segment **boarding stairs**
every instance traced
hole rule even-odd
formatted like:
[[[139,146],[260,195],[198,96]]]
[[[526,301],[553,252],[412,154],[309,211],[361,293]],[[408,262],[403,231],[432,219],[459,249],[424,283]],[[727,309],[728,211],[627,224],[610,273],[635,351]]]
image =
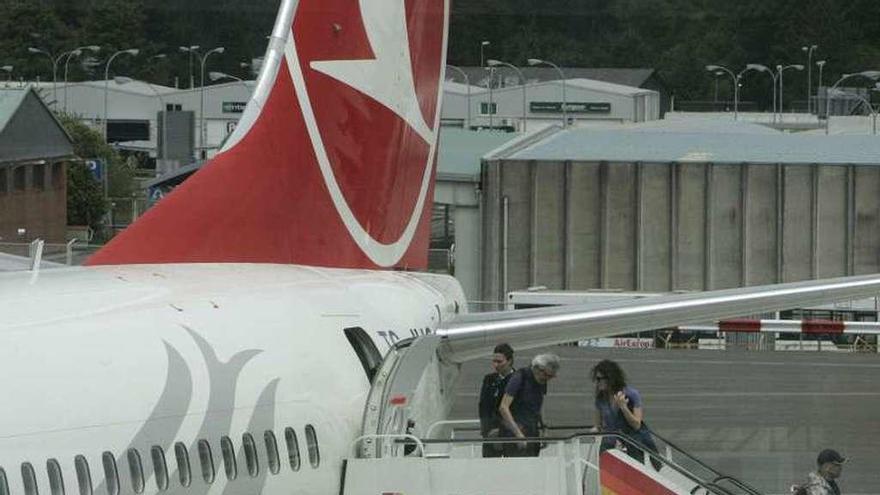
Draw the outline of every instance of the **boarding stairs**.
[[[345,463],[342,494],[347,495],[405,494],[436,495],[460,495],[498,493],[515,495],[760,495],[759,491],[736,479],[718,472],[665,439],[655,435],[660,452],[637,459],[639,452],[646,449],[625,435],[588,433],[588,428],[561,427],[548,429],[548,436],[533,440],[543,444],[539,457],[482,458],[483,443],[505,443],[509,440],[473,438],[473,421],[442,421],[431,426],[431,434],[443,429],[450,433],[442,438],[417,438],[411,435],[362,436],[352,446],[352,455]],[[370,457],[357,457],[362,442],[382,443],[382,451]],[[614,438],[617,447],[600,452],[602,438]]]
[[[761,495],[758,491],[742,482],[718,472],[655,433],[658,450],[647,455],[637,455],[648,450],[630,437],[617,433],[593,433],[589,426],[548,428],[541,438],[525,439],[542,445],[539,457],[483,458],[483,445],[511,443],[517,440],[480,438],[476,420],[448,420],[459,368],[457,364],[444,359],[442,343],[438,337],[430,335],[395,344],[379,365],[371,371],[372,384],[364,412],[361,436],[354,440],[343,468],[340,494],[345,495],[476,495],[496,494],[515,495]],[[602,450],[602,439],[609,439],[614,448]]]

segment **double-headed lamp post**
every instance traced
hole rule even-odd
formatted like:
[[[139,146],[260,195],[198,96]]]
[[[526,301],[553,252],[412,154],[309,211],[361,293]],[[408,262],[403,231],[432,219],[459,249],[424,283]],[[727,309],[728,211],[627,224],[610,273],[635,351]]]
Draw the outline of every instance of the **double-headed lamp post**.
[[[57,63],[56,59],[49,51],[42,49],[34,47],[29,47],[28,52],[32,54],[40,54],[44,55],[48,57],[52,65],[53,89],[53,100],[57,101]]]
[[[509,63],[493,59],[489,59],[487,62],[490,67],[504,66],[512,69],[516,72],[520,80],[522,87],[522,118],[523,124],[522,131],[525,133],[527,129],[527,104],[526,85],[526,81],[522,72],[519,68]]]
[[[95,45],[91,45],[87,46],[82,46],[61,55],[66,57],[64,75],[64,111],[66,114],[67,108],[68,82],[68,72],[70,60],[72,57],[81,55],[83,51],[89,51],[96,53],[100,51],[102,47]]]
[[[447,64],[446,68],[454,71],[461,75],[465,82],[467,94],[466,98],[467,106],[467,118],[465,126],[465,129],[469,129],[471,124],[471,87],[469,82],[469,78],[465,72],[459,67],[453,65]]]
[[[812,107],[811,103],[812,93],[811,81],[812,59],[811,59],[813,51],[817,49],[818,45],[812,44],[814,45],[804,46],[803,45],[802,50],[808,54],[808,61],[807,65],[808,71],[807,103],[808,103],[807,109],[807,113],[811,113]]]
[[[125,54],[133,56],[137,56],[140,52],[140,50],[135,48],[117,51],[108,60],[105,67],[104,103],[104,113],[103,126],[105,143],[108,139],[108,106],[109,84],[109,75],[110,67],[114,59],[119,56]]]
[[[845,74],[829,88],[826,94],[826,111],[825,134],[829,135],[830,107],[831,95],[840,83],[847,79],[855,77],[863,77],[876,82],[880,76],[880,71],[871,70],[855,73],[849,74]]]
[[[775,72],[766,66],[761,64],[748,64],[747,67],[748,69],[763,72],[769,74],[772,80],[772,103],[773,101],[772,109],[773,121],[776,122],[777,95],[777,91],[776,76]]]
[[[710,72],[724,71],[732,77],[734,88],[734,120],[738,120],[738,111],[739,89],[740,80],[745,73],[751,70],[759,70],[751,64],[737,74],[736,74],[731,70],[723,66],[711,64],[713,65],[706,65],[705,69]]]
[[[206,135],[206,128],[204,118],[204,98],[205,76],[205,69],[208,58],[213,54],[221,54],[225,52],[225,48],[221,46],[212,49],[206,52],[201,58],[201,76],[200,99],[200,116],[199,120],[200,126],[200,139],[201,151],[207,156]]]
[[[781,120],[784,113],[784,105],[783,92],[784,88],[783,79],[783,74],[785,70],[789,69],[793,69],[801,71],[805,68],[802,64],[791,64],[785,66],[777,65],[777,69],[779,82],[779,110],[780,118]]]
[[[200,45],[192,45],[190,46],[180,46],[179,48],[180,52],[188,53],[189,63],[189,73],[190,85],[189,89],[193,89],[194,85],[193,60],[193,55],[199,55]]]
[[[562,111],[563,127],[568,127],[567,110],[566,83],[565,75],[561,68],[552,62],[540,59],[531,58],[527,61],[530,66],[545,65],[553,67],[558,73],[560,77],[562,85]]]

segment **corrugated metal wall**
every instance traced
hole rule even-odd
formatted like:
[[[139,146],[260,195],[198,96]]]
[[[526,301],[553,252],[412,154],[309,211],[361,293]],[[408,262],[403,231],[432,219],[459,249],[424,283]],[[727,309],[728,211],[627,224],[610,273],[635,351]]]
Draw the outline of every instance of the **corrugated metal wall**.
[[[826,165],[626,163],[528,161],[494,161],[484,163],[483,298],[497,300],[507,291],[540,285],[553,289],[582,289],[599,288],[648,291],[704,290],[878,272],[880,268],[880,166],[830,166]]]

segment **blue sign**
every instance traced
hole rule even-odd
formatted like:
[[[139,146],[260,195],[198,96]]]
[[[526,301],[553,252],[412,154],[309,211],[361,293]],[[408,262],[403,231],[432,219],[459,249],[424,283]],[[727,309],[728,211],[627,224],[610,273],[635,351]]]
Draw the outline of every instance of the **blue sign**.
[[[104,160],[99,158],[85,160],[86,165],[97,181],[103,182],[105,166]]]

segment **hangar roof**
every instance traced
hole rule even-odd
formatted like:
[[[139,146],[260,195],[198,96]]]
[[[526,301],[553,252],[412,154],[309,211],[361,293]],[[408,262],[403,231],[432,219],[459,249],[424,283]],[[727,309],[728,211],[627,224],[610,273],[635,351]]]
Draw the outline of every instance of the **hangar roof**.
[[[555,126],[552,131],[539,135],[525,136],[484,156],[484,159],[563,161],[593,161],[661,163],[671,162],[686,163],[719,163],[880,165],[880,141],[873,136],[847,135],[821,135],[797,133],[782,133],[761,125],[724,119],[677,118],[640,124],[608,126],[572,127],[565,129]]]

